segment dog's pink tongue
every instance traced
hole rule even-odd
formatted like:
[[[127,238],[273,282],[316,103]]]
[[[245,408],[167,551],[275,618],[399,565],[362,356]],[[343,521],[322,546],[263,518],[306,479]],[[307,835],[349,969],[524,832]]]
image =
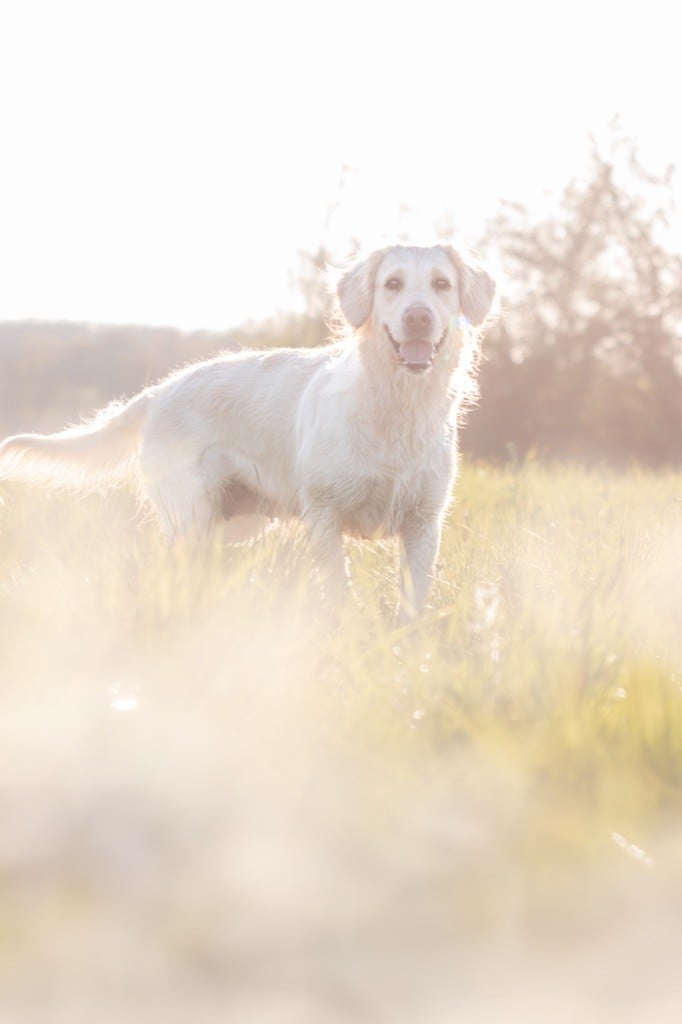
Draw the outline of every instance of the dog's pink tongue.
[[[429,341],[407,341],[402,344],[400,350],[402,361],[409,366],[425,366],[430,362],[433,352],[433,347]]]

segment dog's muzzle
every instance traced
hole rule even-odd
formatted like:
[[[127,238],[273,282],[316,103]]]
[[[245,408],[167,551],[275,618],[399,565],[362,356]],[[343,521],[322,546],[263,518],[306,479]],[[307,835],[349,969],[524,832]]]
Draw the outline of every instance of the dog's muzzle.
[[[448,328],[446,328],[441,337],[435,344],[422,338],[411,338],[402,342],[396,341],[387,325],[383,326],[401,365],[413,373],[421,373],[430,368],[436,355],[443,345],[448,335]]]

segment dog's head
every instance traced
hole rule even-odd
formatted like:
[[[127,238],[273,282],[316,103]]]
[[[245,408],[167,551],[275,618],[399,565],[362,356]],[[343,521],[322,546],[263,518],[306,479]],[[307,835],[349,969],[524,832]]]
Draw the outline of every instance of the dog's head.
[[[414,373],[421,373],[429,368],[450,335],[462,326],[461,317],[473,325],[480,325],[488,313],[494,296],[495,283],[483,269],[447,245],[424,248],[395,246],[375,252],[348,271],[339,282],[338,295],[342,313],[353,327],[359,328],[371,320],[375,333],[392,346],[399,364]]]

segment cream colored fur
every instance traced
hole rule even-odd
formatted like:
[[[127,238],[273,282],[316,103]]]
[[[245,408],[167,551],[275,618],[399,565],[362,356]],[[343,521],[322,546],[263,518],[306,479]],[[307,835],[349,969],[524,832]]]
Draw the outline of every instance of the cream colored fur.
[[[380,531],[401,536],[404,546],[402,618],[424,607],[439,545],[442,522],[457,468],[456,425],[460,402],[469,380],[476,327],[486,318],[495,289],[487,273],[448,247],[412,248],[399,246],[376,252],[347,272],[338,285],[340,309],[355,332],[349,339],[316,349],[285,349],[229,354],[183,369],[124,404],[110,405],[91,422],[53,435],[18,435],[0,444],[0,477],[76,488],[103,484],[127,473],[136,460],[144,496],[152,502],[168,537],[205,533],[217,518],[260,510],[270,515],[300,517],[306,524],[331,590],[344,590],[347,580],[342,541],[344,532],[370,538]]]

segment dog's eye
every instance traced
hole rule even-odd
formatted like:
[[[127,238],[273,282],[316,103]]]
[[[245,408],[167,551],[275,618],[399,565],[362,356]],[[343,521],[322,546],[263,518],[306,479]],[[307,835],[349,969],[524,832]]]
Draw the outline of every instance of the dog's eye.
[[[402,282],[400,278],[396,277],[390,277],[385,283],[385,288],[392,291],[399,291],[402,287]]]
[[[434,279],[433,284],[434,289],[440,291],[444,291],[450,289],[451,285],[449,280],[443,277],[439,277]]]

